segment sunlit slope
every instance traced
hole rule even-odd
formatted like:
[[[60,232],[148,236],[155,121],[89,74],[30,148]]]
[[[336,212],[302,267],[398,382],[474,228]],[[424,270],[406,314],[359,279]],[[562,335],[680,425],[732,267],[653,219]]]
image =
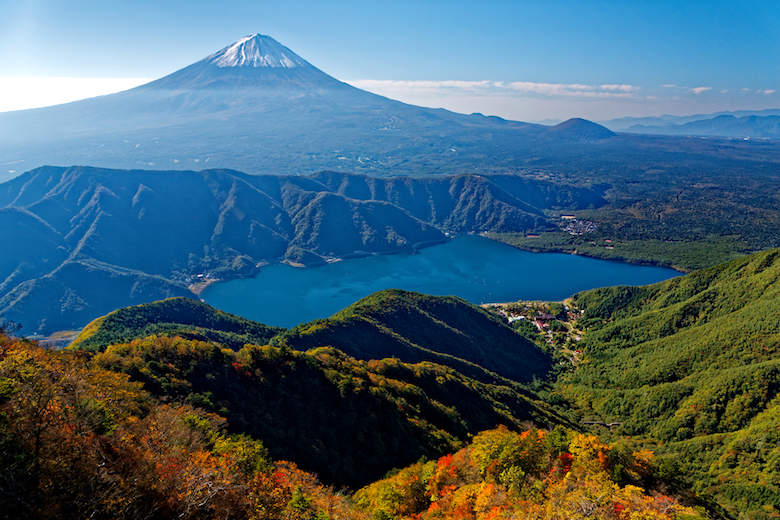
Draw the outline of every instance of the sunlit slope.
[[[582,361],[568,381],[561,381],[559,389],[584,410],[584,416],[598,417],[607,422],[622,422],[618,431],[631,435],[646,436],[665,443],[663,450],[683,462],[683,473],[697,489],[710,491],[723,503],[739,509],[755,509],[764,504],[780,505],[780,477],[774,468],[778,452],[780,369],[780,251],[770,250],[652,286],[607,288],[581,293],[575,297],[594,327],[581,342]],[[762,488],[750,488],[759,481]]]

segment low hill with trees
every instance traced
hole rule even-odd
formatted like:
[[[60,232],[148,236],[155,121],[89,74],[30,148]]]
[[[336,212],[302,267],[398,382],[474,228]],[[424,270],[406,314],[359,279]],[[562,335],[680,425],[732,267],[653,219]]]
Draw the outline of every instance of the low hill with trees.
[[[215,342],[238,351],[246,344],[263,344],[285,329],[272,327],[215,309],[207,304],[193,299],[180,297],[119,309],[93,321],[80,334],[69,348],[93,351],[100,351],[113,344],[124,343],[154,335],[159,336],[179,336],[190,339]]]

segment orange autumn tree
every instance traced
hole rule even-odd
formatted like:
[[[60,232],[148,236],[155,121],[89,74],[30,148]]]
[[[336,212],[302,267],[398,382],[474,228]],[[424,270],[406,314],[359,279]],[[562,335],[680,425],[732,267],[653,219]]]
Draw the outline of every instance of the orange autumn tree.
[[[701,511],[681,504],[677,498],[646,490],[634,485],[621,485],[613,480],[610,461],[610,448],[591,435],[577,434],[557,428],[551,432],[534,429],[518,433],[501,427],[478,434],[469,446],[458,452],[427,463],[419,463],[358,491],[355,496],[357,505],[377,518],[408,518],[418,520],[493,520],[523,518],[540,520],[590,518],[622,520],[700,519],[709,518]],[[651,452],[635,452],[636,460],[626,461],[632,472],[647,471],[652,464]]]

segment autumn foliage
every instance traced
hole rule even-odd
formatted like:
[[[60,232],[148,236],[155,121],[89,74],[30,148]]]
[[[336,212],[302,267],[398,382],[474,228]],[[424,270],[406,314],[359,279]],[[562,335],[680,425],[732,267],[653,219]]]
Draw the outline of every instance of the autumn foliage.
[[[246,436],[224,434],[224,418],[187,405],[166,405],[151,397],[125,375],[95,367],[86,353],[46,351],[32,342],[0,336],[0,508],[3,518],[68,519],[72,518],[119,519],[123,518],[168,519],[324,519],[349,507],[344,498],[321,486],[315,477],[298,469],[293,463],[271,463],[261,443]]]
[[[623,520],[652,520],[708,518],[702,511],[684,505],[676,498],[630,485],[620,486],[611,476],[610,448],[591,435],[569,433],[560,428],[550,432],[534,429],[519,433],[500,428],[478,434],[469,446],[455,453],[430,462],[421,462],[359,491],[354,498],[358,506],[373,513],[375,518],[408,518],[416,520],[446,520],[553,519],[557,520],[588,518]],[[648,467],[652,457],[651,452],[636,453],[637,462],[625,461],[632,467]]]

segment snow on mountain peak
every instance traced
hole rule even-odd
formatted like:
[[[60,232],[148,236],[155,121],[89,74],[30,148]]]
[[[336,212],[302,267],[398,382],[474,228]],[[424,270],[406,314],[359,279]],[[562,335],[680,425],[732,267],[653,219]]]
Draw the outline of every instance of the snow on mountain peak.
[[[284,68],[307,67],[308,63],[289,49],[267,36],[257,34],[246,37],[206,58],[206,60],[220,67],[261,67]]]

